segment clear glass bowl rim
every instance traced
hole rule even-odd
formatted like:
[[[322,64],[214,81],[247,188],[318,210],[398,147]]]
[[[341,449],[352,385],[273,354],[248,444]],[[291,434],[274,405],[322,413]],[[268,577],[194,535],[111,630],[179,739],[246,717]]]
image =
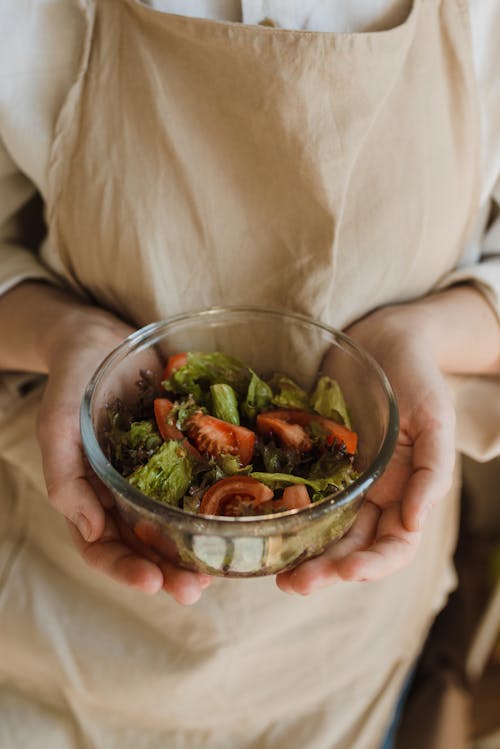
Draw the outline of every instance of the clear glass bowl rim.
[[[144,510],[149,514],[172,522],[182,530],[232,537],[238,528],[238,535],[255,536],[270,533],[291,533],[308,522],[317,520],[333,510],[349,505],[365,493],[370,486],[384,471],[392,455],[399,432],[399,419],[397,403],[391,386],[385,374],[374,359],[345,334],[335,328],[301,314],[278,309],[246,306],[228,306],[224,307],[212,307],[188,312],[150,323],[131,334],[103,360],[88,383],[82,401],[80,412],[80,427],[82,443],[92,468],[107,487],[130,503]],[[261,516],[226,517],[194,514],[159,502],[145,495],[129,483],[112,465],[101,450],[93,426],[91,417],[94,397],[98,387],[111,369],[118,363],[152,339],[156,339],[174,325],[196,319],[201,323],[222,316],[241,316],[246,314],[301,323],[326,332],[368,365],[376,375],[387,399],[388,411],[388,427],[381,448],[369,467],[346,489],[306,508]]]

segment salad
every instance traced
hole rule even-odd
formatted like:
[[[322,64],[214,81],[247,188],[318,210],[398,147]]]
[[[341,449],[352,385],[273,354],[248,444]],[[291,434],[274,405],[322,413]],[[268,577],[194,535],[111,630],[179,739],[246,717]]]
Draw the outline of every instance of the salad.
[[[262,377],[239,360],[220,352],[203,353],[185,352],[169,356],[160,387],[155,387],[152,372],[142,370],[136,403],[131,407],[118,400],[108,406],[101,444],[112,465],[137,489],[156,500],[192,513],[229,516],[261,515],[303,508],[349,486],[359,476],[353,465],[357,450],[357,434],[352,429],[347,406],[338,382],[327,376],[320,376],[312,392],[307,392],[286,374],[276,373],[268,378]]]

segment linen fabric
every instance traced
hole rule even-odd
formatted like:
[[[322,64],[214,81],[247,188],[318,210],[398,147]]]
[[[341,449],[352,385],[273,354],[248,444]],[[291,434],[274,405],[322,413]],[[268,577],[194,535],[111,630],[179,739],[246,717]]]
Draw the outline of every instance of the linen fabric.
[[[164,14],[131,0],[83,2],[84,40],[78,73],[61,110],[51,148],[46,196],[49,239],[42,251],[43,262],[68,287],[139,324],[198,305],[245,303],[290,307],[341,327],[376,306],[425,295],[457,266],[480,204],[478,104],[466,3],[415,0],[406,19],[391,30],[361,34],[321,34],[223,23]],[[304,599],[283,595],[269,578],[245,581],[217,580],[195,607],[183,609],[163,594],[149,600],[86,569],[67,536],[64,521],[46,506],[34,425],[41,388],[3,405],[0,433],[0,468],[7,497],[2,516],[0,634],[4,655],[0,662],[0,746],[37,742],[39,747],[224,749],[375,749],[383,738],[401,688],[434,618],[455,581],[450,563],[455,538],[458,485],[430,516],[417,558],[406,570],[375,584],[338,584]]]
[[[54,256],[47,240],[41,253],[36,254],[24,247],[20,223],[20,208],[37,190],[47,202],[49,168],[57,119],[76,79],[84,44],[86,24],[83,6],[76,0],[20,0],[0,7],[0,24],[4,32],[0,53],[0,255],[0,294],[25,279],[41,279],[54,283],[65,282],[46,261]],[[500,7],[495,0],[468,0],[473,69],[477,93],[480,124],[480,197],[472,228],[458,255],[456,265],[436,281],[434,288],[445,288],[455,283],[472,283],[483,293],[496,311],[500,311],[500,219],[495,220],[500,200],[500,79],[497,74],[500,55],[497,41],[500,30]],[[285,3],[280,0],[191,0],[181,3],[176,0],[151,0],[150,4],[159,10],[224,20],[256,23],[268,16],[279,26],[293,25],[305,30],[321,30],[348,33],[388,28],[403,21],[411,4],[407,0],[339,0],[334,3],[312,0],[305,3]],[[498,379],[486,382],[482,377],[449,378],[456,397],[458,416],[458,449],[477,459],[489,459],[500,452],[500,395]],[[29,377],[4,374],[0,379],[0,397],[8,401],[17,396]],[[360,209],[367,222],[375,220],[366,207]],[[234,126],[240,131],[243,125],[241,121]]]
[[[59,112],[77,73],[85,31],[84,16],[78,0],[19,0],[0,6],[0,26],[3,31],[0,53],[0,279],[0,294],[25,278],[55,279],[35,255],[22,246],[23,239],[17,218],[20,207],[37,190],[46,198],[50,149]],[[458,268],[442,280],[444,285],[462,281],[473,282],[483,291],[496,309],[500,308],[500,220],[495,220],[491,208],[500,202],[500,141],[498,134],[500,123],[500,80],[497,74],[500,55],[497,41],[500,30],[500,7],[495,0],[469,0],[472,49],[481,123],[481,199],[476,224],[463,252]],[[150,5],[163,11],[223,20],[257,23],[268,16],[280,26],[316,31],[355,32],[387,28],[400,22],[408,10],[410,0],[308,0],[304,2],[272,0],[150,0]]]

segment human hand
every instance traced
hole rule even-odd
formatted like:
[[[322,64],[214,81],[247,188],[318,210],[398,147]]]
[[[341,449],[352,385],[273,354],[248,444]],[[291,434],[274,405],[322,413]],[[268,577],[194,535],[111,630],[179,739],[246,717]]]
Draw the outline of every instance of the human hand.
[[[135,587],[151,595],[163,589],[181,604],[188,605],[197,600],[212,578],[178,568],[144,544],[119,519],[110,493],[93,472],[83,452],[79,429],[79,409],[84,390],[91,376],[104,357],[133,330],[110,314],[96,309],[77,307],[52,326],[46,345],[49,375],[38,418],[38,439],[41,449],[49,502],[55,509],[66,517],[73,540],[84,561],[94,569],[126,585]]]
[[[400,414],[400,430],[394,454],[384,474],[370,489],[365,502],[353,526],[343,539],[330,547],[321,555],[277,576],[277,584],[284,592],[306,594],[337,581],[372,581],[390,575],[408,564],[414,556],[421,538],[424,521],[429,511],[447,492],[451,486],[455,454],[454,443],[455,413],[451,397],[437,362],[425,326],[420,321],[419,308],[405,307],[389,307],[371,314],[351,327],[347,333],[374,356],[389,378],[398,402]]]

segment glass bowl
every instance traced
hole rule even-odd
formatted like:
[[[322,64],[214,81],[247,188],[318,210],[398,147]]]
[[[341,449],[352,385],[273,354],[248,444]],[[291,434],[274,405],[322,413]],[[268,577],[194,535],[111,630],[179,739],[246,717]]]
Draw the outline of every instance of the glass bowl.
[[[275,574],[318,554],[345,534],[354,521],[369,487],[383,472],[392,454],[398,434],[398,414],[396,402],[387,378],[373,359],[341,332],[301,315],[257,308],[214,308],[178,316],[146,326],[130,336],[104,360],[92,378],[84,395],[81,411],[81,430],[83,446],[93,470],[112,493],[118,513],[140,539],[181,567],[214,575],[245,577]],[[307,390],[311,390],[319,374],[328,374],[339,382],[350,411],[352,426],[359,438],[355,466],[360,475],[351,486],[303,509],[262,516],[226,517],[196,515],[161,503],[145,495],[127,482],[109,462],[100,447],[100,439],[105,422],[107,405],[118,398],[128,404],[138,398],[137,384],[141,370],[152,370],[159,386],[166,359],[172,354],[184,351],[219,351],[236,357],[265,378],[275,372],[287,374]]]

